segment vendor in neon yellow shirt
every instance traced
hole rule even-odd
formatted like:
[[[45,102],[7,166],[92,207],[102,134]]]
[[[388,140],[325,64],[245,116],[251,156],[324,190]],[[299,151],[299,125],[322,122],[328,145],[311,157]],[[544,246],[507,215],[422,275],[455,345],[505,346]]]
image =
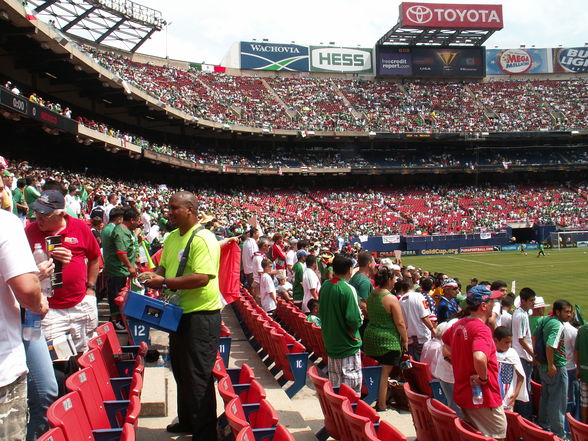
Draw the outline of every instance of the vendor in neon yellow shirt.
[[[170,357],[174,376],[177,386],[177,395],[178,423],[167,425],[167,431],[173,433],[191,433],[194,439],[202,441],[216,441],[216,400],[212,370],[218,348],[221,320],[220,314],[221,304],[218,277],[220,258],[220,246],[214,234],[198,224],[198,201],[191,192],[178,192],[172,196],[169,203],[170,221],[176,227],[165,240],[160,265],[145,283],[148,287],[178,292],[180,299],[180,305],[184,310],[177,331],[170,334]],[[181,259],[190,238],[195,231],[185,268],[181,275],[176,276]]]

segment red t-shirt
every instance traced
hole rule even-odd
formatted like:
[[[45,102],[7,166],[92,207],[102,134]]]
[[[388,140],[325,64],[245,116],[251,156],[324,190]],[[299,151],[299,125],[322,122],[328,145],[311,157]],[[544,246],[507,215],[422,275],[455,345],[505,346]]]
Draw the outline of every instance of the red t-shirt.
[[[65,215],[67,225],[63,231],[58,234],[62,237],[62,246],[72,251],[72,261],[63,267],[63,287],[54,290],[54,295],[48,299],[50,307],[54,309],[63,309],[73,307],[82,301],[86,293],[87,271],[86,259],[91,260],[100,257],[100,248],[88,225],[82,220]],[[27,226],[25,230],[31,249],[34,249],[35,243],[41,243],[46,253],[45,237],[49,235],[40,230],[36,221]]]
[[[465,408],[498,407],[502,405],[502,401],[498,381],[498,366],[495,346],[490,328],[479,319],[467,317],[457,322],[443,334],[443,342],[451,347],[451,362],[453,369],[455,381],[454,388],[454,400],[460,407]],[[483,398],[483,405],[474,405],[472,401],[472,388],[470,382],[470,376],[476,373],[474,367],[472,354],[476,351],[482,351],[487,357],[487,364],[488,382],[482,386]]]
[[[286,256],[281,246],[277,244],[274,244],[272,248],[272,256],[274,260],[276,267],[276,269],[280,270],[282,269],[286,269]]]

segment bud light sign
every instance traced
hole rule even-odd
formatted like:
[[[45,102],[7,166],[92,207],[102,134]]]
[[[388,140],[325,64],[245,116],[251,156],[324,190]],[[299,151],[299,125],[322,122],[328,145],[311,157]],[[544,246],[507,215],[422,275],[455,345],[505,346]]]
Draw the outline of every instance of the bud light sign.
[[[495,49],[487,50],[486,54],[487,64],[487,75],[501,75],[542,74],[550,72],[550,55],[548,49],[524,49]]]
[[[588,72],[588,47],[581,47],[577,48],[562,48],[554,49],[553,59],[554,57],[554,72],[560,73],[561,72],[567,72],[584,73]]]
[[[308,47],[298,45],[271,43],[241,42],[241,68],[244,69],[279,71],[277,70],[298,71],[309,71],[309,52]]]

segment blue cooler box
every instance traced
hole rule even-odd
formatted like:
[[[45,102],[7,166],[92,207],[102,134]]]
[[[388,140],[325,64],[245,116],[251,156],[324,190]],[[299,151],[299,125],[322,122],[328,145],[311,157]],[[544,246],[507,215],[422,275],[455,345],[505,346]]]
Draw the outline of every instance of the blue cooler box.
[[[123,311],[126,316],[137,320],[143,322],[150,327],[167,332],[175,332],[177,329],[184,310],[179,306],[146,296],[132,291],[128,291],[125,299]]]

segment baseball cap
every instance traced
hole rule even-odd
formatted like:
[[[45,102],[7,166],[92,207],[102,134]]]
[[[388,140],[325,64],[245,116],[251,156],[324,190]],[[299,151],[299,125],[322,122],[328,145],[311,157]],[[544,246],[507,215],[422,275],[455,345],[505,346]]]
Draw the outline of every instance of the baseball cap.
[[[410,271],[410,270],[414,270],[415,268],[414,266],[410,265],[409,265],[405,268]]]
[[[7,177],[14,177],[14,174],[8,170],[4,170],[2,173],[2,176]]]
[[[392,264],[391,269],[396,271],[400,271],[401,269],[401,267],[400,266],[396,264]]]
[[[310,254],[305,250],[303,249],[299,250],[298,250],[296,254],[298,260],[304,257],[306,257]]]
[[[55,210],[64,209],[65,207],[65,201],[64,197],[62,193],[56,190],[46,190],[40,195],[34,203],[30,206],[33,210],[42,214],[49,214]]]
[[[458,287],[458,283],[454,279],[450,278],[446,279],[445,279],[442,284],[442,287],[448,287],[446,286],[454,287]]]
[[[380,266],[384,266],[390,268],[388,269],[393,269],[393,264],[391,259],[387,258],[382,258],[380,262]]]
[[[477,285],[470,290],[467,295],[466,300],[469,304],[473,305],[477,305],[488,302],[493,299],[500,298],[503,294],[499,291],[491,291],[485,286],[481,285]]]

